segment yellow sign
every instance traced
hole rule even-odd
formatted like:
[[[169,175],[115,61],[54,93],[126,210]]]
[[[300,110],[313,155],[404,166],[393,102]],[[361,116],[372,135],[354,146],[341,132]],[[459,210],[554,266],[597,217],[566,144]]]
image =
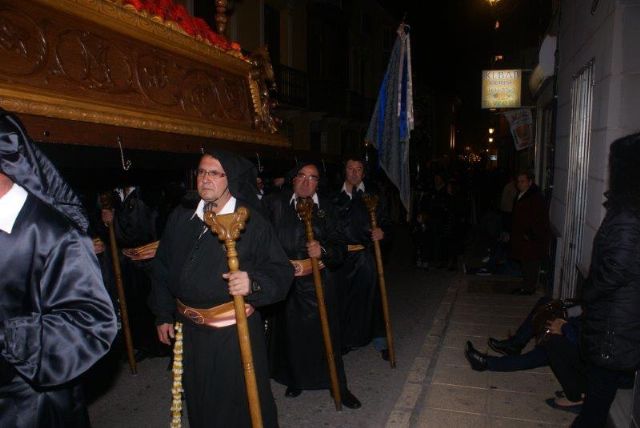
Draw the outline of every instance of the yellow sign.
[[[484,70],[482,73],[482,108],[486,109],[501,108],[515,108],[521,106],[521,70]]]

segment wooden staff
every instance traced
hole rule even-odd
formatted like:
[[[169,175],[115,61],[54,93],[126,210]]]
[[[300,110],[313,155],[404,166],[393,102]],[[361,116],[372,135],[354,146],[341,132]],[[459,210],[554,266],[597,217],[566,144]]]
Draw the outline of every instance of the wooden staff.
[[[132,337],[130,328],[126,301],[119,257],[119,252],[117,246],[113,221],[108,224],[109,231],[111,254],[115,278],[121,317],[122,327],[124,334],[126,351],[130,368],[132,374],[137,374],[137,370],[134,352]],[[100,197],[102,209],[113,210],[112,198],[110,193],[103,193]]]
[[[331,389],[337,411],[341,411],[341,397],[334,355],[325,302],[321,275],[317,258],[311,257],[314,283],[317,299],[322,331],[328,365],[331,384]],[[312,216],[314,203],[311,198],[299,198],[297,204],[296,209],[300,218],[305,222],[306,236],[308,242],[314,241],[314,234],[312,226]]]
[[[263,423],[253,360],[251,344],[246,314],[244,297],[240,295],[233,296],[236,318],[236,322],[241,354],[242,363],[244,368],[245,382],[252,424],[253,428],[262,428]],[[249,211],[244,207],[239,207],[234,214],[218,215],[211,211],[207,211],[204,216],[205,222],[224,244],[227,252],[228,265],[231,273],[239,270],[238,254],[235,247],[241,231],[245,226],[245,222],[249,215]]]
[[[393,344],[393,337],[389,313],[388,304],[386,285],[379,241],[373,241],[379,284],[386,334],[387,342],[389,353],[389,360],[392,368],[396,368],[395,352]],[[370,221],[372,230],[377,228],[376,209],[378,201],[378,197],[374,195],[364,194],[362,198],[370,215]]]

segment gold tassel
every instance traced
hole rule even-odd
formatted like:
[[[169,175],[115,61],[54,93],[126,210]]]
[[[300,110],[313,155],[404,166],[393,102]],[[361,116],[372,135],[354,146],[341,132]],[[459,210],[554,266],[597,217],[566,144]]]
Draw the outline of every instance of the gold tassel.
[[[172,402],[171,409],[172,415],[171,428],[181,428],[182,406],[182,385],[183,363],[183,340],[182,323],[176,321],[175,328],[174,357],[172,371],[173,375],[172,396]]]

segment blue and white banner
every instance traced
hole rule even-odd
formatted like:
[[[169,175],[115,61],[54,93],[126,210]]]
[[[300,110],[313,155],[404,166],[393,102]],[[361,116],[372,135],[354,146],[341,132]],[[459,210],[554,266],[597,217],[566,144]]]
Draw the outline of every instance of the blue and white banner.
[[[414,127],[410,38],[407,25],[401,24],[397,32],[398,36],[394,45],[386,72],[379,91],[378,97],[365,140],[377,149],[380,165],[394,185],[398,188],[401,201],[409,213],[411,196],[410,187],[409,145],[410,133]]]

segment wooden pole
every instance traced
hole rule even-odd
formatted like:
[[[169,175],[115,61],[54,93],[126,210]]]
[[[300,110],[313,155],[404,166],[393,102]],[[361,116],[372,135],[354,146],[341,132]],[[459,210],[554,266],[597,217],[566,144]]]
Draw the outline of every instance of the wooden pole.
[[[396,368],[395,352],[393,342],[393,337],[389,312],[386,285],[379,241],[373,241],[379,284],[386,334],[387,342],[389,353],[389,360],[392,368]],[[378,201],[378,197],[374,195],[366,194],[362,196],[364,202],[370,215],[370,221],[372,230],[377,228],[376,209]]]
[[[137,374],[137,368],[134,353],[132,338],[129,321],[121,269],[118,249],[116,241],[114,226],[113,221],[108,224],[109,232],[111,254],[118,297],[122,326],[124,334],[126,351],[130,368],[132,374]],[[110,193],[103,193],[100,198],[102,209],[111,210],[113,206]]]
[[[331,384],[331,389],[337,411],[341,411],[341,395],[339,386],[332,341],[329,326],[321,275],[317,258],[311,257],[314,283],[317,299],[322,331],[328,365]],[[312,226],[312,216],[314,201],[310,198],[299,198],[297,204],[296,209],[300,217],[305,223],[307,241],[310,242],[314,240],[314,234]]]
[[[236,318],[236,322],[246,387],[251,419],[253,428],[262,428],[263,424],[259,397],[252,353],[250,337],[245,309],[244,296],[237,295],[233,297]],[[224,244],[227,251],[228,265],[230,272],[235,272],[239,270],[239,261],[235,245],[249,215],[249,211],[244,207],[239,207],[235,213],[217,216],[213,211],[206,212],[204,216],[205,222]]]

